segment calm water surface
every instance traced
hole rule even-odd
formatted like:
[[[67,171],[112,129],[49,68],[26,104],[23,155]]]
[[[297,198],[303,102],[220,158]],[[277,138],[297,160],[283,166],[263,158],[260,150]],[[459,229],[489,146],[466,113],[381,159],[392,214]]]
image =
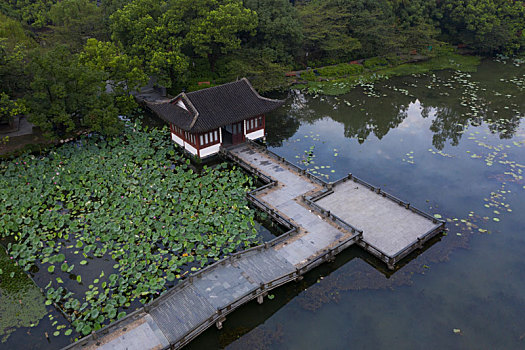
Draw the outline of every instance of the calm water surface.
[[[360,87],[349,94],[337,97],[313,96],[291,93],[283,107],[267,118],[268,145],[272,150],[329,181],[334,181],[350,172],[430,213],[440,216],[448,221],[449,232],[419,255],[413,255],[395,272],[388,272],[380,262],[358,248],[351,248],[340,255],[335,262],[321,266],[305,276],[304,280],[278,289],[263,304],[249,303],[230,315],[222,331],[211,328],[187,347],[191,349],[215,348],[246,349],[345,349],[349,348],[440,349],[525,349],[525,196],[525,127],[521,125],[525,110],[525,67],[487,61],[474,73],[446,72],[388,80],[374,85]],[[14,328],[3,329],[0,338],[1,349],[36,348],[57,349],[67,344],[68,339],[52,336],[54,322],[62,317],[51,307],[17,307],[25,303],[38,305],[42,300],[28,281],[23,287],[0,285],[0,309],[10,313]],[[3,264],[13,264],[4,256],[0,256]],[[43,335],[49,329],[50,341]]]
[[[390,274],[374,259],[357,248],[345,252],[334,263],[323,266],[308,274],[304,281],[281,288],[261,306],[251,302],[229,317],[222,331],[211,329],[195,340],[189,348],[344,349],[350,348],[441,349],[525,349],[525,179],[525,126],[521,125],[525,111],[525,67],[489,61],[482,64],[476,73],[445,72],[389,80],[360,88],[347,95],[338,97],[290,95],[285,106],[267,119],[268,144],[273,151],[331,181],[351,173],[411,203],[421,209],[446,219],[449,232],[420,255],[410,257],[408,264]]]

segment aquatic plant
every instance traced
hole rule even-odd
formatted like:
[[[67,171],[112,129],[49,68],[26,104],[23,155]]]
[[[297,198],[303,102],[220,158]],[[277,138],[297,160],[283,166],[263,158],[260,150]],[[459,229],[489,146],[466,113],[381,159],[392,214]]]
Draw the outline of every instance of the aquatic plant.
[[[44,297],[39,289],[24,272],[6,253],[2,247],[0,247],[0,270],[3,274],[0,278],[0,343],[5,342],[12,332],[13,332],[19,327],[29,327],[36,326],[46,313],[46,309],[44,305]]]
[[[189,168],[189,161],[178,155],[166,129],[144,130],[139,124],[129,125],[122,136],[108,139],[93,135],[60,147],[43,157],[27,155],[0,164],[0,234],[7,243],[9,253],[24,270],[47,274],[49,282],[45,288],[48,305],[57,304],[70,319],[72,325],[77,332],[85,335],[125,315],[128,309],[148,302],[186,274],[237,250],[255,243],[254,212],[248,205],[245,194],[252,181],[246,174],[225,164],[212,168],[204,167],[200,174]],[[67,329],[64,334],[69,336],[73,330]],[[54,335],[61,334],[58,328]]]

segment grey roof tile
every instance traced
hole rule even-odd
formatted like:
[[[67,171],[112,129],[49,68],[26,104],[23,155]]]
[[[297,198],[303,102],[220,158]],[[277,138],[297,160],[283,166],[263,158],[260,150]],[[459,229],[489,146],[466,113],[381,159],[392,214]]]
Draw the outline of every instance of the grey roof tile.
[[[247,79],[243,78],[237,81],[189,93],[181,93],[170,101],[158,103],[152,102],[148,103],[149,107],[164,120],[190,132],[205,132],[211,130],[255,116],[267,113],[282,105],[284,101],[261,97],[253,88]],[[181,99],[188,110],[175,104]]]

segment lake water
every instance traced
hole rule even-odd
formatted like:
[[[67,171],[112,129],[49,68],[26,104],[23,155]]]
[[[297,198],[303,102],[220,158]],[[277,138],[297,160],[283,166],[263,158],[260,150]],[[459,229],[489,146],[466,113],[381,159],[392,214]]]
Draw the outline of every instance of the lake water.
[[[448,233],[419,255],[410,256],[393,274],[382,264],[359,248],[351,248],[340,255],[334,263],[325,264],[306,275],[304,280],[278,289],[261,305],[251,302],[229,316],[222,330],[210,329],[187,347],[193,349],[224,347],[234,349],[340,349],[353,348],[508,349],[525,348],[525,215],[525,127],[521,125],[525,111],[525,66],[517,67],[510,62],[484,61],[476,73],[447,72],[393,79],[355,89],[349,94],[337,97],[305,96],[297,92],[291,93],[282,108],[267,117],[268,144],[270,149],[329,181],[334,181],[350,172],[423,210],[447,220]],[[67,338],[52,336],[54,322],[63,318],[52,306],[38,307],[43,301],[28,281],[18,288],[7,285],[0,286],[3,309],[12,314],[13,328],[0,330],[0,349],[30,348],[57,349],[67,344]],[[17,308],[17,304],[34,304],[32,308]],[[4,265],[12,263],[4,255],[0,255]],[[44,336],[48,330],[50,341]]]
[[[337,97],[313,96],[292,93],[284,106],[267,119],[268,145],[273,151],[331,181],[351,173],[429,213],[438,215],[447,220],[448,233],[418,256],[411,256],[406,264],[393,273],[358,248],[353,248],[342,254],[334,263],[325,265],[309,273],[302,282],[283,287],[273,293],[274,298],[261,305],[250,303],[229,316],[222,330],[210,329],[191,344],[189,348],[345,349],[349,348],[438,349],[525,349],[525,179],[525,126],[521,125],[525,112],[525,66],[517,67],[510,62],[484,61],[476,73],[447,72],[393,79],[359,88],[346,95]]]

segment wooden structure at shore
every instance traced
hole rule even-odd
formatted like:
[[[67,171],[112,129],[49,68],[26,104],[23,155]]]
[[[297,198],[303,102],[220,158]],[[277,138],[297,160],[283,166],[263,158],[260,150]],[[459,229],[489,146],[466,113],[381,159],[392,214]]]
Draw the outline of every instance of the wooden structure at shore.
[[[392,270],[399,261],[445,229],[445,223],[427,214],[367,183],[350,175],[334,183],[327,183],[301,169],[253,142],[249,142],[229,149],[221,149],[222,154],[261,179],[265,185],[249,193],[248,198],[255,206],[269,214],[273,219],[288,228],[287,232],[271,241],[227,257],[193,274],[149,304],[114,323],[65,348],[69,350],[76,349],[154,349],[181,348],[208,328],[214,325],[221,328],[226,316],[240,306],[254,299],[261,303],[269,291],[289,282],[301,279],[302,275],[324,262],[333,260],[338,253],[354,244],[359,245],[386,263]]]
[[[136,95],[144,104],[160,118],[169,123],[172,140],[186,152],[196,157],[205,158],[219,153],[221,147],[240,144],[248,140],[255,140],[265,137],[265,114],[282,105],[284,101],[271,99],[260,96],[247,79],[243,78],[236,81],[187,93],[183,92],[173,98],[159,98],[154,100],[140,99],[141,95]]]

